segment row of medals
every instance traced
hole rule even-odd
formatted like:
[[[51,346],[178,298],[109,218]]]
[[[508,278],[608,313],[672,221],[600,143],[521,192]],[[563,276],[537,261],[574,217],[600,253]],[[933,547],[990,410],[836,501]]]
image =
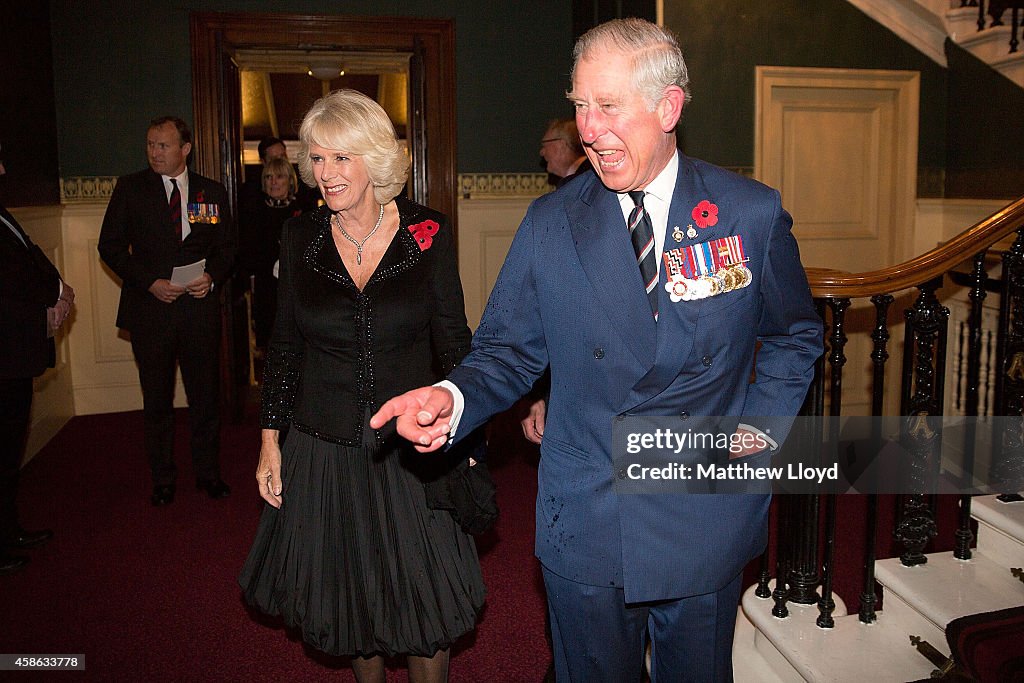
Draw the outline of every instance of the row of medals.
[[[752,273],[742,262],[721,268],[714,274],[701,276],[695,280],[686,278],[679,274],[671,275],[665,287],[673,301],[702,299],[749,286],[752,280]]]
[[[189,223],[206,223],[215,224],[219,222],[219,207],[217,204],[199,203],[189,203],[187,206],[187,214]]]

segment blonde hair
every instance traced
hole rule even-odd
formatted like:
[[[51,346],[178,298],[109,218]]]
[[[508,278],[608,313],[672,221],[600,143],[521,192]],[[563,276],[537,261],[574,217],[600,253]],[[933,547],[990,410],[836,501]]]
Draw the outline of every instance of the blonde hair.
[[[292,195],[296,194],[298,189],[298,181],[292,164],[285,158],[278,158],[269,159],[263,166],[261,174],[261,186],[264,192],[268,194],[267,175],[283,175],[289,179],[289,193]]]
[[[617,51],[632,56],[633,66],[632,80],[635,86],[643,95],[652,111],[663,96],[666,87],[674,85],[683,90],[687,105],[691,99],[688,72],[678,41],[672,33],[646,20],[635,18],[610,20],[589,30],[578,39],[574,47],[572,75],[581,59],[587,58],[592,51],[599,48]]]
[[[345,151],[362,157],[378,203],[385,204],[400,193],[407,180],[410,161],[403,146],[397,138],[394,127],[383,108],[374,100],[355,90],[339,89],[317,100],[306,114],[299,128],[300,150],[299,167],[303,182],[314,188],[316,183],[309,154],[309,146],[314,144],[328,149]]]

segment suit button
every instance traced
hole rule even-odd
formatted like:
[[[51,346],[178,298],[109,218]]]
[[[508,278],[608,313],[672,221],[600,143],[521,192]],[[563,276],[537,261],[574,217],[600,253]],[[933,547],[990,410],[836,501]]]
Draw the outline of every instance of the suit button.
[[[603,348],[598,347],[594,349],[594,357],[597,359],[601,359],[604,357],[605,353],[603,349]]]
[[[710,367],[712,364],[712,358],[710,355],[706,355],[702,357],[702,364],[706,367]]]
[[[680,414],[680,418],[683,420],[687,420],[690,416],[689,412],[683,410]]]

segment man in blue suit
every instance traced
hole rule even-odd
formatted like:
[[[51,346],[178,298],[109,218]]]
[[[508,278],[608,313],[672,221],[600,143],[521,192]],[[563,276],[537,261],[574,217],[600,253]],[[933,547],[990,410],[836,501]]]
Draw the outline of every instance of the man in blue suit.
[[[788,419],[799,411],[821,350],[821,322],[814,309],[791,226],[777,191],[685,155],[676,149],[675,129],[688,96],[686,67],[674,36],[647,21],[629,19],[612,21],[588,31],[575,45],[571,93],[582,143],[595,170],[534,202],[518,231],[473,340],[473,350],[441,385],[414,390],[386,402],[370,423],[377,429],[394,416],[400,433],[427,453],[469,432],[525,394],[549,364],[552,386],[538,477],[536,555],[541,560],[549,604],[558,681],[639,681],[646,641],[651,637],[653,681],[731,681],[731,646],[743,567],[765,547],[768,495],[617,494],[612,449],[612,422],[628,416],[672,416],[684,428],[691,416],[738,416],[738,431],[784,438]],[[730,455],[759,459],[755,448]]]

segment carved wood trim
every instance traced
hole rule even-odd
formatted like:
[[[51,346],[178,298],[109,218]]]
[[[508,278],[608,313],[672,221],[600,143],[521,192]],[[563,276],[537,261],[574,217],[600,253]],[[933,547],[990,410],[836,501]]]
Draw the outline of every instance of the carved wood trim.
[[[219,112],[221,99],[220,76],[217,70],[218,42],[228,51],[236,47],[304,50],[321,48],[414,51],[418,43],[423,49],[427,166],[426,199],[430,206],[447,214],[454,222],[457,218],[455,83],[455,41],[453,20],[443,19],[194,12],[190,19],[195,150],[194,167],[199,173],[220,178],[222,168]]]

